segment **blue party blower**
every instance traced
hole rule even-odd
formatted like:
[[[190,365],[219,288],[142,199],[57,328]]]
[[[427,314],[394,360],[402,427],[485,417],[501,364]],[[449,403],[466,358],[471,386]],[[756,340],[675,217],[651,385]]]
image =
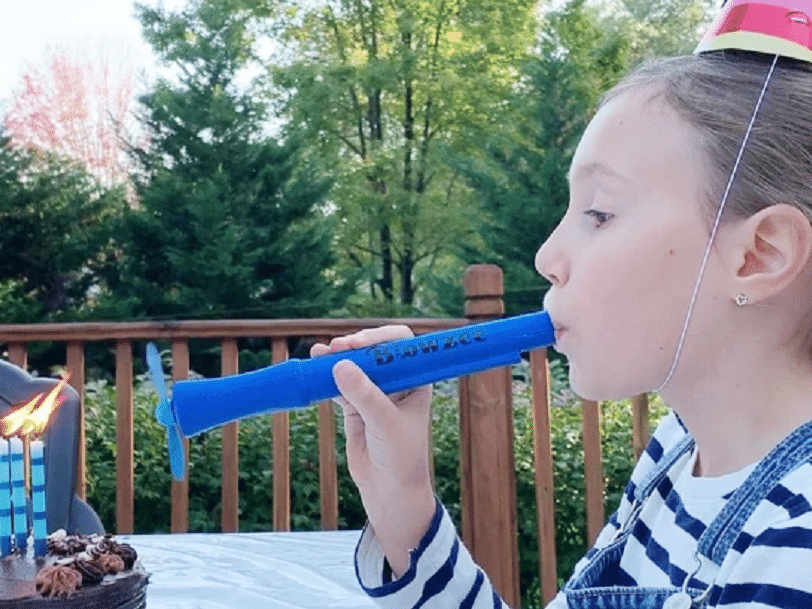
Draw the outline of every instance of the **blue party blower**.
[[[308,359],[291,359],[253,372],[218,378],[179,381],[174,384],[171,400],[166,397],[160,357],[154,343],[147,346],[147,362],[160,398],[155,417],[167,428],[171,467],[174,479],[183,480],[185,470],[182,437],[194,435],[229,422],[262,414],[301,408],[339,395],[332,373],[333,365],[344,359],[352,360],[387,394],[519,362],[522,352],[552,345],[555,339],[553,325],[546,311],[533,313],[440,331]]]

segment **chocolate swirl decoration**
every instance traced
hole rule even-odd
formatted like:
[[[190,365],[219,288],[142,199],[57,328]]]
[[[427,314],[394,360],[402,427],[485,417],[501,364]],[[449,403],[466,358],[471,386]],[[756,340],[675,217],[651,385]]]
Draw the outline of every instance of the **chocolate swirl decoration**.
[[[95,563],[87,560],[77,560],[69,566],[80,573],[82,577],[82,585],[85,586],[94,585],[100,583],[106,575],[105,571],[102,567]]]
[[[104,553],[94,560],[94,563],[104,570],[107,573],[112,574],[116,574],[124,570],[124,562],[122,558],[112,553]]]
[[[66,540],[66,544],[68,549],[68,554],[77,554],[84,551],[87,547],[88,541],[77,537],[71,537]]]
[[[124,561],[125,569],[129,570],[132,569],[137,559],[137,553],[133,547],[125,543],[112,542],[108,551],[120,557]]]
[[[71,567],[60,565],[43,567],[38,573],[36,577],[35,584],[36,590],[43,596],[52,598],[57,596],[68,597],[78,588],[82,585],[82,575],[76,570]]]
[[[61,556],[65,556],[69,555],[67,543],[63,540],[54,540],[48,539],[47,544],[48,553],[52,555]]]
[[[66,535],[64,530],[61,529],[48,536],[47,541],[48,553],[59,556],[69,556],[83,552],[87,548],[89,541],[77,536],[70,536]]]

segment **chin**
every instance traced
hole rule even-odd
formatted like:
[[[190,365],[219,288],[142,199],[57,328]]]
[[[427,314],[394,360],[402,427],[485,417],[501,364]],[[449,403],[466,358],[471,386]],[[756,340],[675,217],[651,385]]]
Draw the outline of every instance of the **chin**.
[[[570,369],[569,379],[571,388],[575,394],[583,399],[591,401],[611,401],[627,399],[641,392],[636,393],[626,388],[601,382],[596,379],[588,379],[580,378]]]

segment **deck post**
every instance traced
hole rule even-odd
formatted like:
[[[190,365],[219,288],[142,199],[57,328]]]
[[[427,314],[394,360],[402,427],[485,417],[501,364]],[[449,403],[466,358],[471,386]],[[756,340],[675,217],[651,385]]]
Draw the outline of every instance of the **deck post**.
[[[520,599],[519,582],[515,476],[513,442],[512,381],[510,367],[503,367],[460,378],[460,440],[462,475],[462,533],[464,542],[479,565],[485,570],[498,593],[510,606],[517,607]],[[465,300],[465,315],[471,323],[500,317],[504,314],[502,270],[496,265],[474,265],[467,268],[464,278]]]

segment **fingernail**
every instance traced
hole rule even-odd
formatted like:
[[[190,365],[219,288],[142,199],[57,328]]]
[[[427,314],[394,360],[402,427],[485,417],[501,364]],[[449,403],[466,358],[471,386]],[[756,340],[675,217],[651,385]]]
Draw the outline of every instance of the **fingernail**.
[[[349,360],[341,360],[334,365],[333,372],[335,376],[341,376],[345,380],[349,380],[354,373],[354,364]]]

